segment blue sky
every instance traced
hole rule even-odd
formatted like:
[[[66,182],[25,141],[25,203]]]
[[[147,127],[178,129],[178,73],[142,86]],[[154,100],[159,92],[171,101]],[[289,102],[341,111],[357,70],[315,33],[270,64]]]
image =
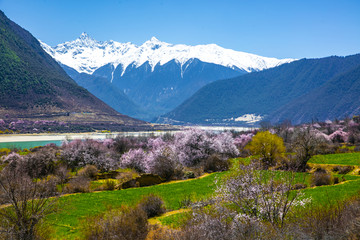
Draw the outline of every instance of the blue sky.
[[[285,58],[310,58],[337,55],[341,56],[360,53],[360,0],[285,0],[281,1],[261,0],[180,0],[60,0],[0,0],[0,8],[9,18],[28,30],[36,37],[52,46],[67,41],[76,39],[82,32],[86,32],[95,39],[103,41],[112,39],[121,42],[132,42],[136,44],[141,44],[155,35],[159,40],[175,44],[180,43],[192,45],[201,44],[215,43],[223,47],[270,57]]]

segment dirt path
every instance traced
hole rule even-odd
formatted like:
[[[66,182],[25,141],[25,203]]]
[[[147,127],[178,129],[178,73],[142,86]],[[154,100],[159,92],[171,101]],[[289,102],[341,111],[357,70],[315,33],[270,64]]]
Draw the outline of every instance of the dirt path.
[[[148,219],[148,222],[153,225],[157,224],[162,225],[160,220],[158,219],[165,217],[166,217],[180,213],[182,213],[191,211],[191,209],[178,209],[180,210],[176,210],[168,212],[167,212],[164,214],[160,216]]]

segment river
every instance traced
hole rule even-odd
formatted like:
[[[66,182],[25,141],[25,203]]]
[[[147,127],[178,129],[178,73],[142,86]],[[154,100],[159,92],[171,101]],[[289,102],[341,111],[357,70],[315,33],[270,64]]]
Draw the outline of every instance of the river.
[[[95,139],[100,140],[110,138],[114,138],[117,136],[131,137],[152,136],[160,136],[168,133],[173,134],[178,131],[148,131],[146,132],[125,132],[103,133],[78,133],[58,134],[54,133],[44,134],[10,134],[0,135],[0,148],[10,148],[27,149],[39,146],[43,146],[50,143],[53,143],[57,145],[61,145],[63,141],[68,140],[70,141],[76,139]],[[243,131],[250,130],[252,129],[240,127],[223,127],[199,126],[194,127],[199,128],[208,131],[218,132],[225,131]]]

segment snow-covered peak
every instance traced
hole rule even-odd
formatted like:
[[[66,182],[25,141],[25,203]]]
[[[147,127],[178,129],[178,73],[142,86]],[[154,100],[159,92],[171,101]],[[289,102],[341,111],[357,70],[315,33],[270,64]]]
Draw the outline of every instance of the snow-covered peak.
[[[91,46],[96,45],[101,43],[97,41],[91,37],[85,32],[83,32],[78,39],[74,40],[77,42],[79,42],[83,44],[89,46]]]
[[[111,40],[103,42],[94,40],[88,34],[84,32],[76,40],[60,44],[54,47],[51,47],[40,41],[41,44],[45,51],[62,64],[69,66],[80,72],[91,74],[97,69],[107,64],[111,64],[115,67],[122,64],[123,74],[131,63],[138,67],[148,61],[153,70],[157,64],[163,65],[170,61],[174,60],[182,66],[191,59],[198,59],[204,62],[217,64],[235,69],[235,68],[249,72],[253,71],[257,71],[273,67],[289,62],[294,61],[294,59],[280,59],[263,57],[256,55],[223,48],[215,44],[201,45],[191,46],[180,44],[175,45],[163,42],[154,37],[139,46],[129,43],[122,43]]]
[[[150,37],[152,38],[148,41],[155,44],[158,44],[163,43],[154,36],[152,37]]]
[[[84,39],[91,39],[91,37],[85,32],[83,32],[80,36],[79,38],[83,40]]]

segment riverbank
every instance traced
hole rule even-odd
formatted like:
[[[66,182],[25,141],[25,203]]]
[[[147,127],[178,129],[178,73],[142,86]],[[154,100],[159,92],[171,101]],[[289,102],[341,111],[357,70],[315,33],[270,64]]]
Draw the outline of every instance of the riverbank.
[[[65,133],[33,134],[8,134],[0,135],[0,143],[9,142],[17,142],[40,141],[59,141],[79,139],[100,139],[113,138],[117,136],[132,136],[136,137],[143,136],[153,136],[151,135],[157,136],[162,135],[168,133],[173,133],[177,131],[144,131],[142,132],[123,132],[101,133],[92,132],[86,133]]]
[[[167,133],[171,134],[182,130],[178,130],[166,131],[145,131],[123,132],[112,132],[108,133],[98,132],[72,133],[55,133],[23,134],[0,134],[0,143],[11,142],[20,142],[43,141],[60,141],[78,139],[100,139],[113,138],[119,135],[127,137],[128,136],[138,137],[141,136],[159,136]],[[183,129],[190,128],[188,127],[198,128],[209,131],[238,131],[236,132],[252,130],[255,128],[233,127],[223,127],[215,126],[217,127],[205,126],[184,126]]]

